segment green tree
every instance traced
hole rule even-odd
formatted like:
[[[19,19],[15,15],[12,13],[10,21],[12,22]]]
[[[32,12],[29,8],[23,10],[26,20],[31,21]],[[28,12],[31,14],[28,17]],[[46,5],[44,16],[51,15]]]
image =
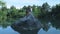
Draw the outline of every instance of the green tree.
[[[17,12],[15,7],[13,6],[12,5],[9,11],[8,10],[8,14],[11,18],[15,18],[14,17]]]
[[[47,14],[50,10],[50,7],[48,3],[47,2],[43,4],[42,7],[42,12],[43,14]]]
[[[34,4],[32,7],[32,11],[35,12],[36,10],[35,11],[36,7]]]
[[[5,22],[7,18],[6,16],[7,12],[7,8],[5,6],[5,2],[1,1],[0,2],[0,7],[1,5],[0,12],[0,22]]]
[[[5,2],[1,1],[0,0],[0,5],[1,7],[5,7],[6,6]]]
[[[52,12],[51,13],[53,17],[60,19],[60,4],[57,5],[52,7]]]

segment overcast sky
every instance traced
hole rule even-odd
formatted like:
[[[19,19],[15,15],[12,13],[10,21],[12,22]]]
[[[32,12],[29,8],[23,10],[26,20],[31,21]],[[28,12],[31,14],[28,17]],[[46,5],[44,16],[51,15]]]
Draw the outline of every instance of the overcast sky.
[[[36,5],[40,6],[44,3],[46,2],[51,6],[55,5],[60,3],[60,0],[4,0],[6,3],[7,7],[11,7],[12,5],[16,7],[16,8],[20,8],[24,6],[32,5]]]

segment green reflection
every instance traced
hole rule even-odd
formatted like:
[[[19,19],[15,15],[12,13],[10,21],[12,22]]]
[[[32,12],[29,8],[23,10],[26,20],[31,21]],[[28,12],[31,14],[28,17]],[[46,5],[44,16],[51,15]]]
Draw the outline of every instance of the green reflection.
[[[48,19],[44,18],[41,18],[40,20],[42,24],[42,29],[47,32],[49,30],[50,26],[51,26],[57,29],[60,29],[60,20],[57,18],[52,18]],[[0,26],[4,27],[2,28],[7,28],[7,27],[12,25],[13,22],[2,22],[1,24],[0,22]],[[15,28],[16,28],[16,27],[15,26]],[[18,28],[17,27],[17,29],[18,29]]]

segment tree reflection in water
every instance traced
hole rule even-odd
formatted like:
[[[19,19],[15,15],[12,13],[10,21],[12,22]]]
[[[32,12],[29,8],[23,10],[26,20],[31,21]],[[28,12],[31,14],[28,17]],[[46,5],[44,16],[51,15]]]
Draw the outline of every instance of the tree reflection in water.
[[[40,19],[40,20],[42,24],[42,29],[47,32],[49,30],[50,26],[51,26],[57,29],[60,29],[60,20],[58,19],[53,19],[49,20],[44,18],[45,19]],[[19,32],[23,29],[19,29],[14,25],[12,28],[20,33],[22,32]],[[39,31],[33,30],[31,32],[33,31],[34,33],[35,34],[39,33],[37,32]],[[29,33],[27,34],[32,34],[28,32],[30,30],[26,31]],[[24,32],[23,30],[22,33]],[[25,31],[25,33],[26,33],[26,32]]]
[[[51,20],[47,19],[43,18],[45,19],[40,19],[40,20],[43,25],[42,29],[47,32],[49,30],[50,26],[51,26],[57,29],[60,29],[60,20],[56,18],[54,19],[51,18]],[[21,33],[20,31],[22,31],[22,27],[21,29],[17,28],[17,26],[13,25],[15,26],[12,26],[13,29],[18,32]],[[8,28],[6,27],[10,25],[6,24],[0,24],[0,26],[4,27],[2,28]],[[35,30],[32,30],[32,32],[33,32],[36,34],[39,32]],[[28,32],[28,34],[32,34],[30,33]],[[24,32],[23,30],[22,34]],[[29,29],[28,31],[30,31]],[[27,24],[27,26],[28,26],[28,25]],[[37,32],[35,32],[35,31],[36,31]],[[26,32],[25,31],[25,33],[26,33]]]
[[[11,27],[16,31],[22,34],[38,34],[38,32],[42,27],[44,31],[48,31],[48,30],[50,27],[49,21],[47,20],[42,19],[41,22],[43,24],[39,24],[42,25],[39,29],[36,27],[35,28],[33,27],[29,29],[29,26],[27,23],[23,23],[21,27],[21,25],[19,26],[15,24],[14,23]],[[24,28],[27,26],[28,28]],[[33,28],[35,29],[32,29]],[[31,29],[33,30],[30,30]]]

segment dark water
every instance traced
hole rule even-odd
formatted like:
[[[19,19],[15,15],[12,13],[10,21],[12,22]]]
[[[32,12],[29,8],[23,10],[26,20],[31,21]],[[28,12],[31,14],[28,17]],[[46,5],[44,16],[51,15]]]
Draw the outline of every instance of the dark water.
[[[56,19],[52,19],[48,20],[46,19],[42,19],[40,20],[43,25],[43,27],[39,30],[38,34],[60,34],[60,20]],[[9,27],[8,24],[5,28],[5,25],[3,28],[3,24],[1,27],[0,25],[0,34],[21,34],[19,33],[18,32],[13,30],[10,25]]]

